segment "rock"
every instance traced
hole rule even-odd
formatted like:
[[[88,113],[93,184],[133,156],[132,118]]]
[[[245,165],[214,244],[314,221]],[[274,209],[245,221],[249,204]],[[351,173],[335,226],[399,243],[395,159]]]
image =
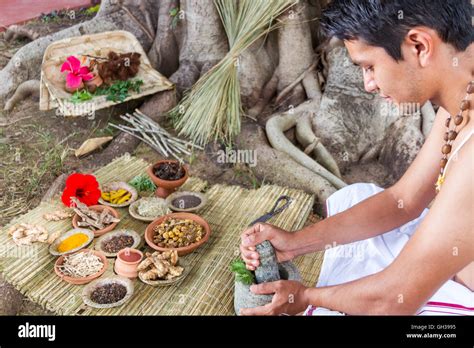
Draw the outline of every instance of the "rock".
[[[234,288],[234,309],[236,314],[239,315],[241,308],[250,308],[262,306],[267,304],[271,302],[273,295],[257,295],[252,293],[250,289],[250,285],[243,284],[242,282],[236,280]],[[278,279],[288,280],[301,281],[301,277],[297,268],[292,262],[284,262],[278,265],[279,272]]]
[[[256,246],[256,249],[259,254],[260,258],[260,265],[255,271],[256,283],[258,284],[266,282],[270,282],[280,280],[278,264],[277,258],[274,249],[272,245],[269,241],[264,241]]]

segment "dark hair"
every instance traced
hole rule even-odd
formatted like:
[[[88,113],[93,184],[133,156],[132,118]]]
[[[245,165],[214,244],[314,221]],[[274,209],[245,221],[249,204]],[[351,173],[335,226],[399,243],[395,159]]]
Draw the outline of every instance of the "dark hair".
[[[360,39],[371,45],[384,48],[387,53],[396,60],[402,60],[401,45],[408,31],[415,26],[425,26],[435,30],[443,41],[452,45],[458,51],[464,51],[474,40],[474,31],[471,23],[472,7],[470,0],[333,0],[322,14],[321,27],[324,35],[328,37],[336,37],[342,40],[351,40]]]

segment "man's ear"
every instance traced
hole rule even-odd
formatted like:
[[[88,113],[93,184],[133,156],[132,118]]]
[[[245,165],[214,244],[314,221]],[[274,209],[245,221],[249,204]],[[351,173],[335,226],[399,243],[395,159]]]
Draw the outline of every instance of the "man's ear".
[[[434,52],[434,36],[432,36],[437,34],[433,30],[426,28],[412,28],[407,34],[405,38],[405,43],[407,46],[409,51],[412,55],[416,57],[421,67],[425,67],[429,64],[432,59]]]

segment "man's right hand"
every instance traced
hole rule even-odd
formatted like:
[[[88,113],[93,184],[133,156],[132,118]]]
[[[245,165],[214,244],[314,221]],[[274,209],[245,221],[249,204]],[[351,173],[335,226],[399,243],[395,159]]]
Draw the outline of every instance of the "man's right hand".
[[[254,270],[259,266],[259,255],[256,250],[255,246],[266,240],[270,241],[273,246],[277,256],[278,262],[290,261],[295,256],[293,252],[293,246],[294,234],[279,228],[270,224],[262,223],[258,223],[241,233],[241,242],[240,249],[242,258],[246,264],[247,269]]]

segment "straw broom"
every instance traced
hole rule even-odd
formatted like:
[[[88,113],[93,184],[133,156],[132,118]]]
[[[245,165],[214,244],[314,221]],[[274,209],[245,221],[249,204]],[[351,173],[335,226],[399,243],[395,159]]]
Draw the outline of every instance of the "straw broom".
[[[230,50],[221,61],[198,80],[191,90],[186,94],[180,103],[170,113],[179,134],[189,137],[193,142],[202,145],[220,139],[229,144],[236,135],[240,133],[240,115],[243,111],[240,98],[240,88],[238,76],[238,57],[257,40],[275,28],[278,24],[274,20],[285,11],[296,3],[296,0],[214,0],[228,38]]]

